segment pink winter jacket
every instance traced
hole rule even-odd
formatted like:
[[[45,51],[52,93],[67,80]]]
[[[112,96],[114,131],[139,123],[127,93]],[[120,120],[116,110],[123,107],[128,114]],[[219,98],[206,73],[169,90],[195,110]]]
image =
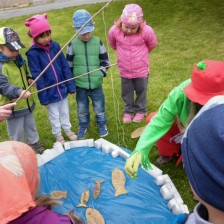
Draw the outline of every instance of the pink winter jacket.
[[[133,78],[142,78],[146,77],[149,73],[149,63],[150,65],[148,54],[156,47],[157,43],[157,39],[153,30],[153,29],[144,22],[141,24],[142,32],[130,35],[126,35],[118,26],[119,21],[115,21],[113,26],[109,29],[108,39],[110,44],[113,49],[117,51],[118,68],[120,73],[121,77],[132,79]]]

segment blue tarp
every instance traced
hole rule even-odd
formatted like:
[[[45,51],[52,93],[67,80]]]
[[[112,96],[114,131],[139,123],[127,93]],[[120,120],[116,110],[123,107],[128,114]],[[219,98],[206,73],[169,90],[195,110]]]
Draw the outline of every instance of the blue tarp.
[[[109,154],[105,154],[100,150],[93,147],[78,147],[66,151],[59,156],[39,168],[41,177],[41,187],[40,192],[49,195],[52,191],[59,190],[68,192],[68,197],[65,199],[61,199],[62,205],[57,206],[53,209],[62,214],[66,213],[73,208],[75,209],[75,214],[80,215],[87,224],[85,214],[86,208],[76,208],[80,201],[80,196],[84,190],[89,189],[90,193],[90,198],[87,204],[89,207],[97,209],[103,216],[106,224],[169,224],[175,217],[167,206],[167,201],[164,200],[160,192],[160,187],[154,183],[154,178],[140,168],[137,180],[133,180],[124,173],[126,177],[126,187],[128,194],[115,197],[114,195],[115,191],[112,182],[112,172],[114,168],[118,168],[124,171],[125,160],[120,157],[114,158]],[[105,180],[101,185],[101,193],[95,201],[93,195],[93,190],[95,186],[95,180]]]

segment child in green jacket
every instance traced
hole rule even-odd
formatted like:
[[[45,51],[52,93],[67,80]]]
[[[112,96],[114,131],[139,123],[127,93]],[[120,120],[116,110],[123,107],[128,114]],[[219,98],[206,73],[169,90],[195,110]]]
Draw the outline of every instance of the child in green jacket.
[[[72,40],[68,47],[67,52],[67,60],[72,71],[75,77],[82,75],[84,75],[76,79],[75,78],[76,86],[76,98],[78,110],[79,128],[77,135],[78,139],[82,139],[85,138],[85,134],[90,124],[89,100],[90,98],[92,102],[95,115],[95,119],[98,126],[99,132],[100,137],[104,137],[108,135],[107,124],[107,120],[105,110],[105,99],[102,86],[103,79],[106,75],[106,71],[109,65],[109,61],[106,49],[101,40],[97,37],[93,35],[94,26],[92,19],[84,28],[80,31],[78,36]],[[91,17],[91,16],[87,10],[77,10],[73,16],[73,20],[74,26],[77,32]],[[86,75],[83,74],[90,72],[99,69],[99,70]]]
[[[154,144],[159,140],[172,128],[175,121],[177,118],[180,127],[179,134],[171,137],[179,145],[181,138],[181,134],[185,128],[205,103],[214,96],[220,95],[224,95],[224,61],[206,60],[196,64],[193,68],[191,80],[187,80],[173,89],[160,107],[156,115],[152,118],[142,134],[132,154],[126,162],[125,169],[128,175],[130,175],[134,179],[137,175],[139,165],[142,164],[147,169],[151,169],[151,165],[148,158],[149,153]],[[171,139],[167,139],[166,149],[161,150],[159,149],[160,156],[168,155],[172,157],[173,150],[168,147]],[[180,147],[178,152],[180,154]]]
[[[19,49],[26,47],[21,43],[18,35],[15,31],[10,28],[6,27],[2,27],[0,30],[0,105],[7,103],[12,100],[18,98],[22,96],[22,99],[18,101],[12,112],[11,116],[6,120],[7,128],[10,139],[16,141],[25,142],[29,145],[34,149],[36,153],[42,153],[45,149],[38,143],[39,137],[34,118],[33,111],[35,107],[35,104],[33,100],[29,91],[25,91],[28,86],[28,81],[29,77],[25,61],[19,53]]]

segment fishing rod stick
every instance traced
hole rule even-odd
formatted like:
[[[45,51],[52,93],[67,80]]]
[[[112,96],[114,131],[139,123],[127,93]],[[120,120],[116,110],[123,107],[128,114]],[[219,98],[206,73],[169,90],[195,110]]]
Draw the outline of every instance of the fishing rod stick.
[[[33,92],[31,92],[31,95],[38,93],[53,87],[69,81],[73,80],[78,78],[92,73],[100,70],[101,68],[97,69],[94,70],[80,75],[69,79],[63,81],[47,87],[37,91]],[[16,99],[15,99],[8,101],[5,103],[1,105],[0,106],[2,106],[6,105],[10,103],[16,103]],[[105,68],[109,68],[118,64],[116,63],[106,66],[103,67]]]
[[[63,81],[47,87],[37,91],[33,92],[31,92],[31,95],[38,93],[53,87],[69,81],[73,80],[78,78],[92,73],[100,70],[101,68],[97,69],[94,70],[80,75],[69,79]],[[0,106],[2,106],[7,105],[7,104],[16,102],[16,99],[14,99],[12,100],[7,102],[1,105]],[[116,63],[106,66],[103,67],[105,68],[109,68],[118,64]]]
[[[100,70],[100,68],[98,69],[96,69],[86,73],[80,75],[72,78],[68,79],[65,80],[55,84],[39,90],[34,92],[31,92],[32,95],[43,91],[59,85],[66,82],[76,79],[81,77],[92,73]],[[106,66],[103,67],[105,68],[109,68],[118,64],[116,63]]]
[[[38,80],[51,65],[62,52],[69,43],[75,38],[88,23],[97,15],[107,7],[109,6],[109,4],[113,1],[111,0],[105,5],[97,12],[85,23],[83,25],[70,39],[60,50],[55,56],[43,70],[37,77],[27,88],[23,94],[23,95],[22,95],[18,98],[17,99],[15,102],[17,103],[30,88],[31,88],[33,84],[35,84]]]

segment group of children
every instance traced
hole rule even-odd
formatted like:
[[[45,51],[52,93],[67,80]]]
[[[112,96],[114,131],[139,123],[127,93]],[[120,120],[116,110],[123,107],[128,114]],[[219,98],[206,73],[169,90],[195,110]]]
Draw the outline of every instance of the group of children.
[[[9,134],[11,140],[24,141],[24,134],[25,132],[26,143],[32,146],[38,153],[42,153],[44,149],[39,143],[39,138],[33,115],[35,104],[32,98],[32,93],[26,90],[28,86],[35,80],[39,101],[47,109],[53,133],[57,142],[64,143],[64,138],[62,134],[62,129],[69,140],[84,139],[90,123],[89,99],[91,99],[95,115],[95,120],[98,126],[100,138],[108,135],[107,124],[107,119],[105,109],[105,98],[102,86],[103,80],[110,65],[108,55],[105,47],[102,41],[98,37],[93,36],[94,24],[88,11],[82,9],[76,11],[73,16],[73,22],[75,30],[80,33],[71,41],[67,47],[66,57],[64,56],[58,43],[51,39],[51,28],[47,18],[47,14],[33,16],[25,21],[25,26],[29,27],[28,34],[32,39],[31,45],[26,53],[30,75],[27,69],[25,61],[18,51],[25,46],[22,44],[18,35],[13,29],[6,27],[1,28],[0,33],[0,61],[1,65],[0,79],[1,83],[0,88],[0,103],[3,104],[19,97],[21,98],[18,103],[14,108],[12,115],[7,120],[7,126]],[[117,51],[118,62],[118,66],[121,78],[122,98],[124,102],[124,108],[123,123],[129,123],[133,120],[135,122],[141,122],[146,114],[147,99],[146,101],[149,70],[149,64],[148,55],[157,44],[157,40],[153,30],[143,19],[143,13],[141,7],[135,4],[127,4],[124,9],[120,19],[115,21],[108,34],[108,39],[111,47]],[[71,125],[69,116],[68,95],[76,93],[76,97],[79,128],[76,135],[71,129]],[[136,101],[133,94],[136,93]]]
[[[23,142],[25,133],[27,143],[30,147],[22,143],[7,142],[0,144],[0,158],[2,162],[10,161],[14,164],[18,164],[14,170],[7,164],[0,166],[1,177],[7,177],[11,183],[3,186],[3,208],[0,213],[0,217],[3,222],[22,223],[28,217],[30,221],[38,220],[44,216],[46,224],[50,219],[57,223],[72,223],[69,218],[50,211],[44,206],[36,206],[35,197],[38,190],[39,178],[34,152],[29,147],[40,153],[44,150],[38,143],[39,138],[34,119],[33,112],[35,104],[32,98],[32,93],[26,90],[35,78],[40,103],[46,107],[56,141],[64,143],[61,126],[69,140],[83,139],[90,123],[89,104],[89,97],[92,102],[100,136],[104,137],[108,134],[105,110],[105,99],[102,87],[102,81],[110,64],[106,50],[101,40],[97,37],[93,36],[94,26],[91,16],[86,10],[77,10],[73,16],[74,26],[79,35],[68,44],[66,58],[61,52],[59,44],[51,39],[51,28],[46,14],[34,16],[26,20],[25,24],[29,29],[28,35],[32,38],[31,46],[26,53],[31,76],[27,70],[25,61],[19,53],[20,49],[24,47],[17,33],[8,27],[0,28],[0,104],[2,105],[13,99],[20,97],[19,102],[0,107],[0,120],[7,119],[7,126],[9,135],[12,140]],[[176,219],[175,223],[222,223],[224,218],[223,189],[223,133],[223,120],[224,104],[223,97],[214,97],[218,95],[224,95],[224,61],[206,60],[194,65],[191,80],[187,80],[173,89],[157,112],[147,118],[148,124],[132,154],[125,164],[126,173],[133,178],[137,177],[138,169],[141,163],[146,169],[152,168],[147,156],[155,143],[157,143],[160,155],[159,161],[167,162],[175,155],[180,155],[180,141],[182,137],[182,151],[183,163],[193,191],[199,202],[193,213],[185,220]],[[143,15],[141,7],[135,4],[127,4],[124,9],[120,19],[116,21],[109,31],[108,38],[111,47],[117,51],[118,65],[121,78],[122,97],[124,104],[123,123],[141,122],[146,115],[147,97],[147,86],[149,74],[149,65],[148,54],[157,46],[157,40],[153,30],[143,19]],[[79,129],[76,136],[71,130],[67,95],[76,93],[79,124]],[[32,170],[32,178],[26,175],[26,169]],[[8,212],[9,200],[13,209]],[[41,72],[50,64],[49,68],[40,76]],[[18,183],[18,174],[23,178]],[[14,201],[7,199],[12,194]],[[20,200],[21,192],[26,192]],[[76,223],[83,223],[78,218]],[[21,168],[19,164],[26,164]],[[84,28],[82,26],[89,21]],[[75,76],[75,81],[71,79]]]

